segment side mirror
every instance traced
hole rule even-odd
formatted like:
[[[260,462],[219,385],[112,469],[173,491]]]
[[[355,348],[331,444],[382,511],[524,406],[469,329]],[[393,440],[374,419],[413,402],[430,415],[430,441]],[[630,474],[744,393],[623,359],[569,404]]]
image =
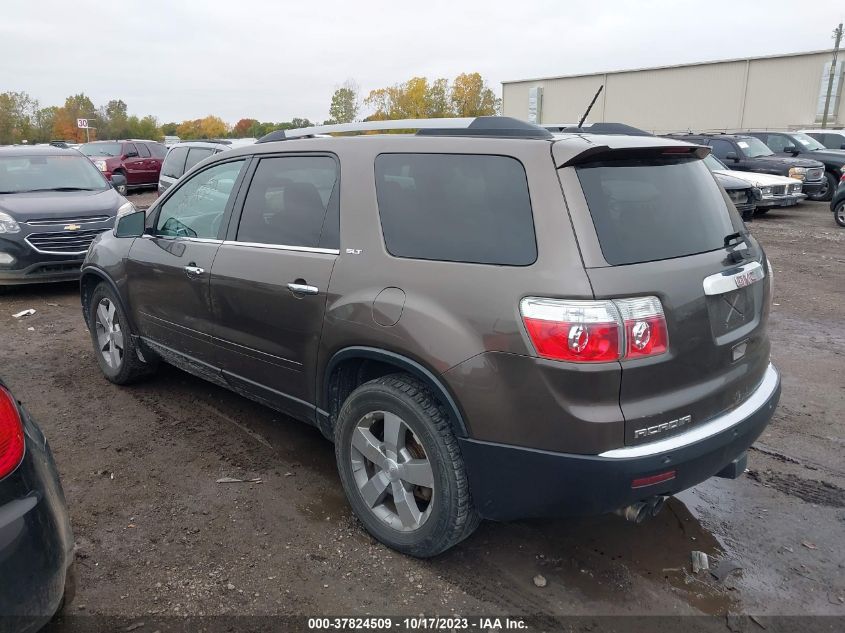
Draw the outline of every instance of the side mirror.
[[[115,173],[111,175],[110,183],[114,189],[118,190],[122,187],[125,191],[127,184],[127,179],[123,174]]]
[[[144,234],[146,219],[146,212],[142,210],[121,216],[117,221],[115,232],[115,237],[139,237]]]
[[[124,159],[132,158],[134,157],[138,157],[139,155],[137,151],[131,151],[124,154]]]
[[[844,143],[840,146],[840,150],[841,149],[845,150],[845,143]]]
[[[725,156],[725,160],[730,160],[736,162],[740,161],[739,160],[737,154],[734,152],[728,152]]]
[[[799,151],[795,146],[791,145],[787,146],[785,146],[782,151],[786,153],[796,154],[800,152]]]

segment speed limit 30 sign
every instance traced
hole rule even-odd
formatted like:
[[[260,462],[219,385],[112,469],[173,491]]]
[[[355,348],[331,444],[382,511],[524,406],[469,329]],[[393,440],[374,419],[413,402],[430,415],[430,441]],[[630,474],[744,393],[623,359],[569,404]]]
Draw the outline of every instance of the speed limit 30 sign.
[[[78,118],[77,121],[77,127],[81,129],[86,129],[89,127],[88,124],[88,120],[84,118]]]

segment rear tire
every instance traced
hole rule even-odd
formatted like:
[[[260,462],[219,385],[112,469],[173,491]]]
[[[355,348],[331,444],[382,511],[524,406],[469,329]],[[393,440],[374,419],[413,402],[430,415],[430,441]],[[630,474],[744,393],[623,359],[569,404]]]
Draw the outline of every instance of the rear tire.
[[[834,211],[834,218],[837,224],[841,227],[845,227],[845,200],[842,200],[836,207]]]
[[[463,460],[446,411],[424,384],[405,374],[393,374],[370,381],[358,387],[343,404],[335,428],[335,451],[341,482],[354,513],[373,537],[397,551],[420,558],[432,557],[450,548],[470,535],[481,521],[472,503]]]
[[[759,216],[764,215],[770,211],[770,208],[757,208],[754,213],[755,216]]]
[[[120,303],[109,286],[103,281],[94,290],[90,298],[88,321],[93,343],[96,359],[105,377],[113,383],[122,385],[128,384],[153,373],[156,367],[155,359],[147,362],[141,360],[138,354],[136,339],[132,335],[126,316]]]

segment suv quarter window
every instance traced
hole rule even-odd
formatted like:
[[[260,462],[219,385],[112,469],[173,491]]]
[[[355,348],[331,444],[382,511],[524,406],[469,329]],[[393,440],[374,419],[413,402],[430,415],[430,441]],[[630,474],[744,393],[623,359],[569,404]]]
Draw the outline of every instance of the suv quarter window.
[[[166,147],[160,143],[148,143],[148,147],[154,157],[162,158],[166,155],[167,151]]]
[[[138,150],[140,157],[150,157],[151,153],[148,148],[146,144],[142,143],[137,143],[136,146]]]
[[[185,169],[185,163],[188,151],[188,147],[174,147],[167,155],[162,166],[161,174],[168,177],[177,178],[181,177],[184,173]]]
[[[339,204],[338,187],[338,166],[335,158],[325,155],[292,155],[288,156],[273,156],[260,159],[254,172],[244,202],[236,237],[236,241],[282,246],[338,249]]]
[[[396,257],[484,264],[520,266],[533,264],[538,258],[532,211],[525,170],[521,162],[515,158],[502,155],[397,153],[377,155],[375,162],[376,186],[380,219],[387,252]]]
[[[183,173],[189,171],[192,167],[213,154],[213,150],[211,148],[197,147],[191,147],[188,151]]]
[[[161,204],[156,224],[156,234],[160,236],[211,239],[217,238],[231,193],[246,159],[242,159],[214,165],[192,176]]]

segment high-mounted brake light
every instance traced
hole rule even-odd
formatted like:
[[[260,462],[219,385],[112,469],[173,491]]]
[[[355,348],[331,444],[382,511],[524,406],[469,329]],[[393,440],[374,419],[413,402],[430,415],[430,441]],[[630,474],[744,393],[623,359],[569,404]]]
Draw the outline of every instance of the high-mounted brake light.
[[[22,424],[14,400],[9,392],[0,386],[0,479],[11,473],[20,463],[23,457],[25,444]]]
[[[538,354],[544,358],[573,362],[606,362],[629,358],[639,358],[663,354],[668,348],[668,332],[661,302],[655,297],[646,297],[598,301],[527,297],[520,302],[520,309],[526,329]]]

